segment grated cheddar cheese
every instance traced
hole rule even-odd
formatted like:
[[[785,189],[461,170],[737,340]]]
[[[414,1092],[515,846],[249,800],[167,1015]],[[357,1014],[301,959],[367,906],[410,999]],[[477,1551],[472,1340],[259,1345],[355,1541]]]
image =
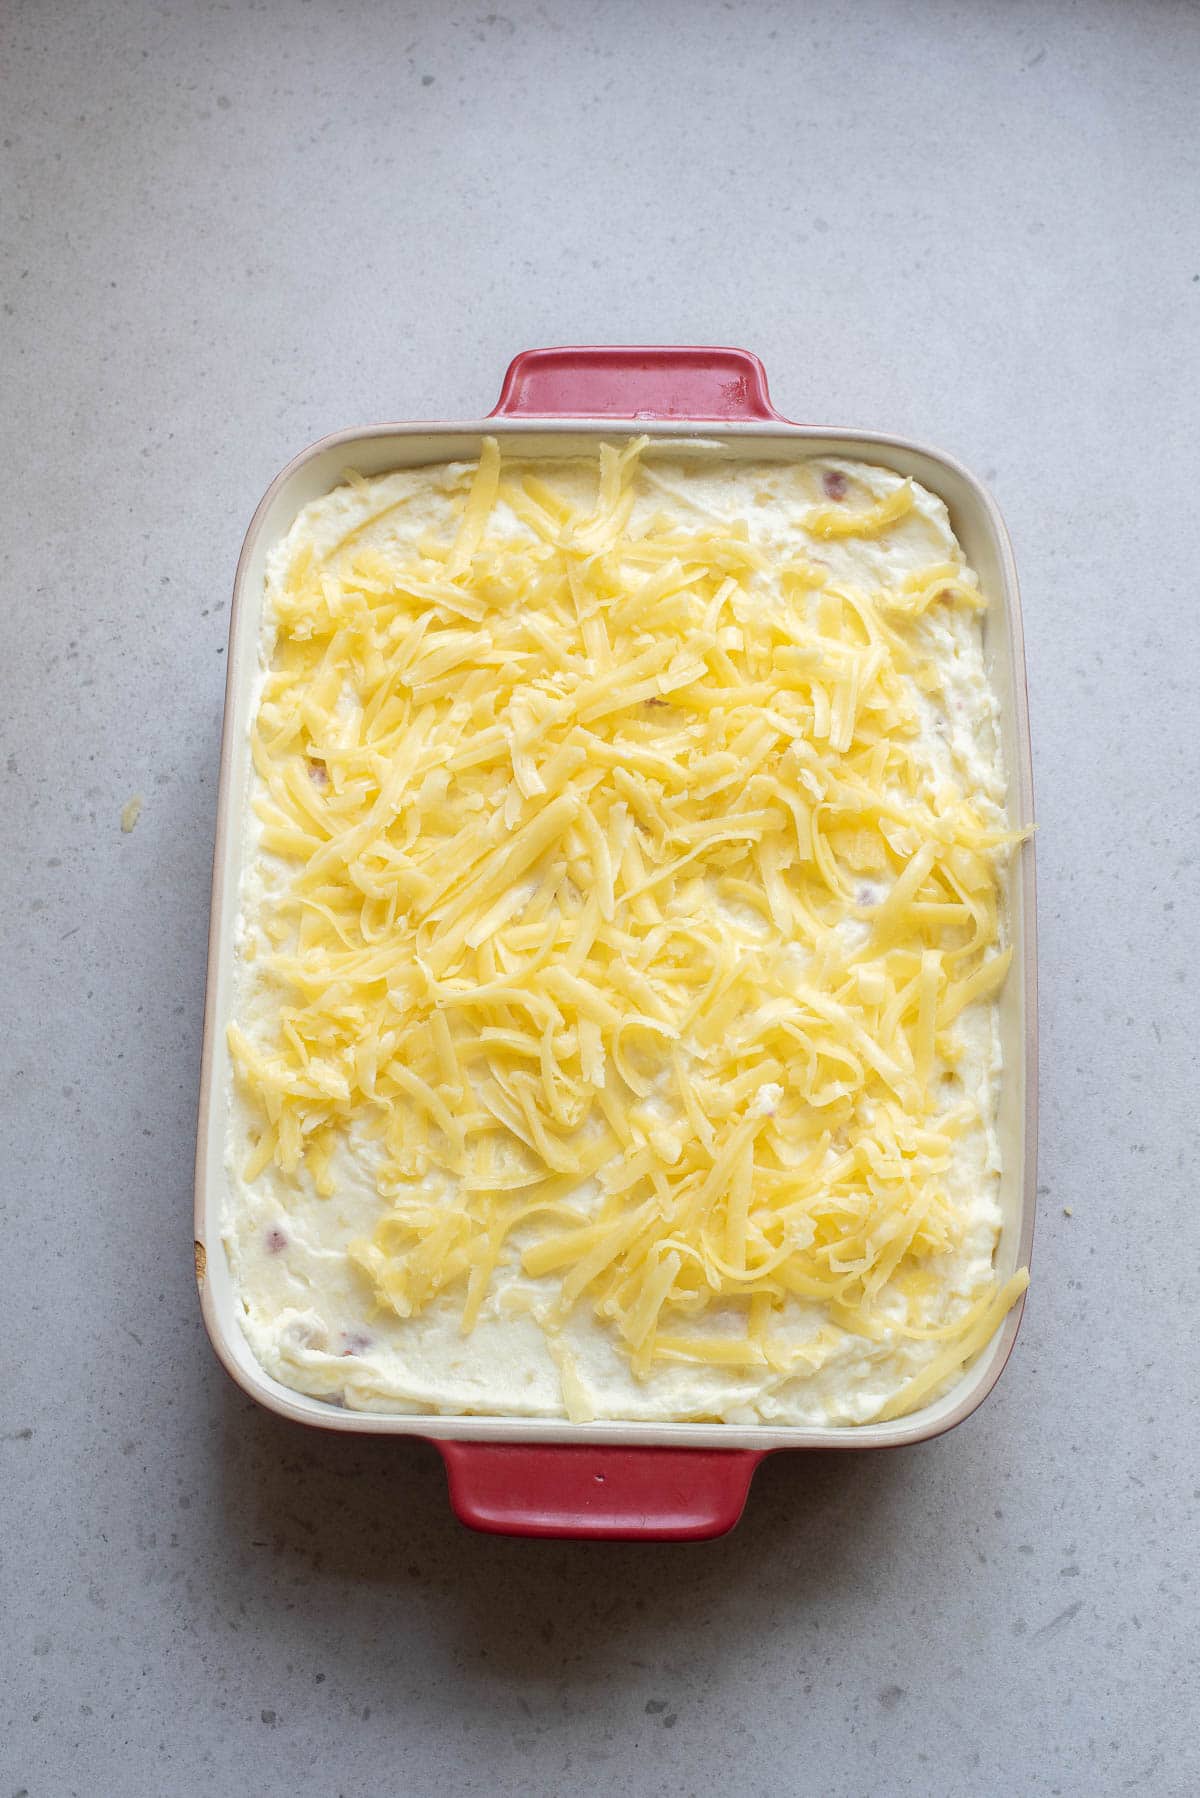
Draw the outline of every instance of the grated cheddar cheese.
[[[1011,847],[995,741],[958,719],[960,667],[978,663],[979,589],[934,500],[882,471],[844,463],[831,504],[817,465],[737,472],[735,508],[713,502],[730,471],[661,462],[642,440],[602,448],[593,465],[510,462],[488,438],[478,463],[341,488],[319,536],[296,527],[271,566],[263,683],[253,730],[255,881],[243,894],[241,998],[228,1043],[238,1082],[234,1185],[270,1190],[271,1225],[248,1203],[232,1231],[236,1266],[261,1274],[243,1278],[248,1333],[262,1356],[272,1328],[287,1382],[364,1403],[633,1416],[635,1390],[671,1415],[770,1416],[769,1393],[789,1418],[857,1345],[863,1373],[846,1418],[894,1417],[926,1401],[989,1339],[1026,1280],[995,1281],[994,1000],[1009,965],[1001,912],[1002,864]],[[506,1336],[540,1370],[515,1401],[478,1361]],[[625,1403],[594,1390],[580,1333],[624,1370]],[[377,1372],[376,1338],[396,1365],[441,1359],[426,1382]],[[315,1298],[325,1283],[354,1318],[335,1340]],[[963,1207],[964,1169],[981,1202]],[[705,1400],[680,1383],[704,1374]]]

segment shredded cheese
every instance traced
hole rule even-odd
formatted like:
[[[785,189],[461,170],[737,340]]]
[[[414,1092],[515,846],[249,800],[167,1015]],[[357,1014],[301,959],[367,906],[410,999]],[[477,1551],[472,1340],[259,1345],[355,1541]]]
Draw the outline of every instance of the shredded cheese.
[[[655,1362],[804,1370],[828,1351],[772,1336],[772,1321],[796,1298],[826,1306],[831,1327],[876,1341],[933,1335],[922,1293],[959,1227],[942,1178],[970,1109],[942,1092],[960,1013],[996,993],[1012,953],[1000,943],[999,866],[1013,840],[970,793],[933,782],[918,750],[918,703],[937,681],[911,635],[930,606],[983,603],[966,566],[939,562],[893,590],[840,587],[818,561],[822,539],[886,533],[912,509],[911,484],[893,485],[864,510],[831,505],[804,515],[815,557],[774,571],[737,524],[676,512],[631,525],[642,441],[601,451],[595,506],[583,511],[486,442],[464,484],[455,535],[384,553],[351,531],[326,556],[297,555],[273,595],[275,646],[252,736],[263,844],[289,871],[268,898],[260,977],[278,992],[273,1025],[256,1037],[231,1025],[229,1051],[261,1122],[244,1178],[272,1165],[330,1195],[333,1143],[363,1122],[381,1145],[379,1226],[350,1250],[381,1303],[405,1318],[456,1291],[470,1330],[500,1265],[549,1282],[558,1297],[545,1319],[573,1416],[588,1405],[558,1329],[573,1306],[586,1301],[644,1375]],[[1025,1284],[1023,1274],[940,1315],[938,1356],[879,1413],[890,1418],[924,1401],[989,1338]],[[729,1307],[745,1313],[741,1337],[728,1333]]]
[[[805,527],[814,537],[828,539],[855,536],[866,537],[878,535],[910,511],[913,504],[912,482],[904,482],[862,512],[839,505],[815,509],[809,512],[804,521]]]

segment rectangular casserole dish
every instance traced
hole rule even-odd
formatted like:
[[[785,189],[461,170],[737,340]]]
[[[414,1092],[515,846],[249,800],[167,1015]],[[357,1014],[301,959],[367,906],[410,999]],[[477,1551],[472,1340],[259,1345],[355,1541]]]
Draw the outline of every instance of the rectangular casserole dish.
[[[460,1519],[477,1528],[511,1534],[696,1540],[720,1534],[738,1521],[755,1467],[765,1454],[781,1448],[864,1449],[908,1445],[943,1433],[974,1411],[995,1384],[1013,1347],[1024,1305],[1018,1302],[986,1349],[936,1402],[893,1422],[825,1428],[599,1422],[351,1412],[284,1387],[259,1367],[242,1333],[221,1234],[225,1165],[225,1097],[232,1074],[226,1044],[240,869],[241,821],[249,790],[249,742],[267,554],[305,506],[337,485],[348,468],[368,477],[398,468],[476,458],[485,432],[529,456],[578,454],[634,430],[657,438],[720,440],[736,458],[772,460],[827,455],[874,462],[920,482],[946,502],[959,541],[990,602],[985,624],[985,660],[999,703],[1012,825],[1029,827],[1033,809],[1024,659],[1016,575],[1006,530],[991,497],[964,468],[930,449],[886,435],[796,425],[774,412],[761,362],[745,351],[709,348],[576,348],[525,352],[511,363],[497,406],[487,418],[462,423],[388,424],[332,434],[297,456],[272,483],[252,519],[237,567],[232,605],[216,837],[196,1170],[195,1257],[203,1317],[216,1352],[232,1377],[251,1397],[282,1416],[324,1429],[419,1437],[435,1442],[447,1464],[451,1501]],[[1036,1186],[1036,1005],[1034,852],[1027,841],[1012,859],[1006,919],[1015,961],[999,1002],[1004,1068],[997,1125],[1003,1160],[996,1272],[1003,1279],[1030,1259]]]

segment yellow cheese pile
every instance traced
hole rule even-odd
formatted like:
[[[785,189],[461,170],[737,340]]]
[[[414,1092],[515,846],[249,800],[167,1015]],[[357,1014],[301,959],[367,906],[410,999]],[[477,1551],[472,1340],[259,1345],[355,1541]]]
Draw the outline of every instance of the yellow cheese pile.
[[[278,995],[265,1034],[230,1028],[231,1053],[263,1123],[246,1178],[269,1164],[330,1194],[332,1149],[350,1123],[377,1142],[381,1222],[350,1250],[385,1304],[407,1317],[452,1291],[470,1330],[500,1264],[558,1283],[548,1329],[582,1301],[617,1335],[639,1374],[664,1361],[780,1370],[804,1365],[773,1323],[791,1298],[826,1306],[830,1325],[863,1335],[945,1339],[936,1359],[882,1414],[910,1410],[985,1342],[1026,1281],[990,1286],[939,1327],[937,1257],[959,1240],[944,1175],[975,1110],[954,1078],[957,1016],[1001,985],[1010,951],[997,949],[997,860],[1012,840],[969,792],[934,777],[919,744],[919,695],[938,696],[941,675],[910,625],[932,605],[978,607],[982,599],[961,563],[930,566],[898,588],[870,592],[835,583],[815,560],[770,566],[745,529],[699,513],[632,513],[642,442],[601,450],[595,506],[581,509],[489,441],[465,489],[456,537],[379,550],[351,535],[325,557],[300,551],[274,595],[277,644],[252,737],[263,845],[290,869],[266,900],[263,987]],[[804,519],[812,538],[885,533],[913,506],[907,483],[868,509],[825,507]]]

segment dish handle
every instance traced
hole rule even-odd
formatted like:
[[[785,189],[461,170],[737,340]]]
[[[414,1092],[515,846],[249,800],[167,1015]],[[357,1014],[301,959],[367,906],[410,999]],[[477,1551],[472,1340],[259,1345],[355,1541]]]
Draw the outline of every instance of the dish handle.
[[[744,349],[702,346],[576,346],[525,350],[511,361],[492,417],[572,417],[665,420],[782,421],[770,400],[766,372],[759,358]]]
[[[739,1521],[762,1451],[616,1447],[607,1445],[503,1444],[441,1440],[436,1443],[446,1465],[451,1505],[461,1522],[478,1531],[512,1536],[673,1541],[701,1541],[725,1534]]]

